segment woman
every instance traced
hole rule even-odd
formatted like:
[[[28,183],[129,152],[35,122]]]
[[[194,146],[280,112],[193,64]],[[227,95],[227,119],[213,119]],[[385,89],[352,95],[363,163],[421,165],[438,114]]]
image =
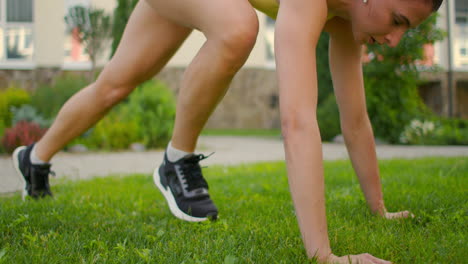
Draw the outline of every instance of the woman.
[[[388,213],[384,205],[380,182],[373,134],[366,110],[361,65],[361,44],[376,42],[395,47],[408,27],[416,26],[439,7],[442,0],[281,0],[281,4],[273,0],[170,0],[140,0],[130,19],[117,52],[96,81],[75,95],[64,105],[51,128],[37,144],[17,149],[13,156],[15,165],[25,183],[25,194],[34,197],[51,195],[48,180],[51,157],[73,139],[85,131],[105,115],[109,109],[127,96],[137,85],[158,73],[194,29],[202,31],[207,40],[184,74],[178,99],[174,133],[161,166],[154,174],[155,183],[164,195],[174,215],[188,221],[201,221],[216,217],[218,212],[207,192],[208,187],[203,177],[198,163],[205,156],[193,154],[199,134],[210,114],[223,96],[234,75],[244,63],[254,45],[258,31],[258,20],[253,7],[277,19],[275,45],[280,93],[280,107],[290,187],[308,257],[315,257],[321,262],[346,263],[389,263],[367,254],[338,257],[332,254],[329,243],[326,224],[321,143],[316,117],[317,87],[315,49],[320,33],[324,30],[330,33],[330,65],[341,118],[343,133],[352,162],[371,211],[386,218],[408,217],[410,212]]]

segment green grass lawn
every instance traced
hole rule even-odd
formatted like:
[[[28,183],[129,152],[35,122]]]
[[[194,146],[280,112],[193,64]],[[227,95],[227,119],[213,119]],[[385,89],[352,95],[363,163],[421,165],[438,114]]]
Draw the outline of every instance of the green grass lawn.
[[[150,175],[117,176],[74,182],[60,180],[54,182],[55,199],[22,202],[19,194],[0,198],[0,263],[288,263],[309,263],[305,254],[289,194],[284,163],[263,163],[254,165],[230,167],[211,167],[204,169],[211,188],[211,193],[220,210],[220,220],[210,223],[187,223],[173,218],[162,196],[154,186]],[[389,210],[410,210],[418,217],[405,220],[386,220],[370,215],[349,162],[343,161],[325,163],[327,198],[327,213],[331,246],[336,255],[368,252],[378,257],[398,263],[466,263],[468,256],[467,244],[468,180],[468,161],[466,157],[383,161],[380,164],[386,204]]]

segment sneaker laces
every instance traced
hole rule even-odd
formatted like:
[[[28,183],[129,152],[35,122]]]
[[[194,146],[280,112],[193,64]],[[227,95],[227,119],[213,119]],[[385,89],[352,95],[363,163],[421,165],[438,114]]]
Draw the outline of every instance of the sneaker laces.
[[[201,168],[199,164],[200,161],[206,159],[211,156],[214,152],[207,156],[202,154],[194,155],[189,157],[184,160],[185,161],[181,167],[184,177],[186,180],[187,188],[186,188],[188,192],[196,189],[203,188],[208,189],[208,184],[204,178],[202,174]]]
[[[47,176],[52,175],[54,178],[56,174],[54,171],[50,170],[50,166],[36,166],[35,168],[36,176],[34,180],[35,187],[39,190],[46,191],[47,193],[51,193],[49,181],[49,177]]]

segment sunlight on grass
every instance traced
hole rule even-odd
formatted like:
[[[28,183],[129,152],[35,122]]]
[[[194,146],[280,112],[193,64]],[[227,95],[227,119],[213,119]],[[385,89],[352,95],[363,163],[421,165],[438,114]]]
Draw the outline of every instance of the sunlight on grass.
[[[0,198],[0,263],[308,263],[302,243],[289,193],[284,163],[261,163],[261,164],[227,167],[215,166],[204,169],[210,188],[210,192],[220,211],[220,220],[212,223],[188,223],[175,219],[170,213],[162,196],[154,186],[150,175],[115,176],[76,182],[60,180],[54,184],[55,199],[22,202],[19,194]],[[468,259],[466,248],[468,202],[467,197],[468,183],[467,179],[468,161],[464,158],[440,158],[381,161],[380,166],[387,208],[392,211],[410,210],[418,217],[407,220],[388,221],[371,215],[368,210],[349,161],[325,162],[329,233],[332,249],[337,255],[367,252],[395,263],[462,263]]]

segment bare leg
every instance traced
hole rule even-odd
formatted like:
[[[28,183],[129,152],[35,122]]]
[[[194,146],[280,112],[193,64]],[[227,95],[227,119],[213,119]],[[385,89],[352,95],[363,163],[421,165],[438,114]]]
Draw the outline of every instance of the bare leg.
[[[258,20],[255,12],[247,0],[220,0],[216,1],[206,0],[146,0],[158,10],[165,10],[161,14],[184,25],[198,29],[204,33],[207,38],[206,42],[185,72],[178,97],[175,126],[172,138],[172,144],[175,148],[189,152],[192,152],[195,148],[199,134],[217,104],[223,97],[234,75],[244,63],[254,45],[258,31]]]
[[[154,76],[168,61],[190,33],[191,29],[179,25],[161,16],[145,1],[139,1],[129,21],[120,44],[115,55],[103,71],[96,82],[83,89],[75,95],[63,106],[51,128],[37,144],[36,152],[39,158],[45,161],[49,161],[51,157],[73,139],[81,134],[103,117],[111,108],[127,96],[138,84]]]

